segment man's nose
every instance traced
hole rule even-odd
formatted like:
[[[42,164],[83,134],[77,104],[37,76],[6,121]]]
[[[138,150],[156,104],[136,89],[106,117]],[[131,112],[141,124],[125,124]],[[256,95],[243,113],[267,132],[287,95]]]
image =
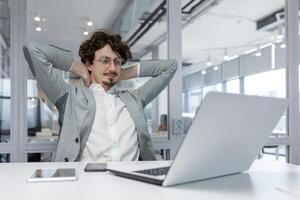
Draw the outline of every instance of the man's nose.
[[[115,64],[112,60],[109,66],[109,70],[111,71],[115,71],[116,69],[116,68]]]

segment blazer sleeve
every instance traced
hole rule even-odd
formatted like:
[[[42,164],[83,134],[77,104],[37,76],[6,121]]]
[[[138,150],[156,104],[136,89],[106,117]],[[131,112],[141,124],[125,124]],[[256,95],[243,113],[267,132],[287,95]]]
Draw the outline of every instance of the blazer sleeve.
[[[144,60],[140,61],[140,73],[139,77],[153,77],[149,80],[143,85],[137,89],[137,91],[144,107],[160,94],[162,90],[164,90],[174,75],[177,69],[178,64],[176,60]]]
[[[69,71],[71,67],[73,58],[71,51],[65,50],[58,47],[53,46],[35,42],[28,42],[23,48],[24,56],[28,63],[32,73],[35,77],[40,87],[46,94],[51,101],[55,104],[59,98],[69,91],[69,85],[64,80],[62,71]]]

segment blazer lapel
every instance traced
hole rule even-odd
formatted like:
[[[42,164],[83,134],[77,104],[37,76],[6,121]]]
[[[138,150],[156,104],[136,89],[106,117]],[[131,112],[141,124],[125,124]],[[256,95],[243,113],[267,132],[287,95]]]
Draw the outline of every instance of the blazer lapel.
[[[140,113],[139,108],[138,110],[137,102],[132,100],[132,97],[129,92],[125,91],[122,91],[118,92],[118,95],[122,101],[126,106],[128,111],[134,122],[137,130],[138,130],[138,135],[141,129],[139,121],[141,120],[139,115]]]

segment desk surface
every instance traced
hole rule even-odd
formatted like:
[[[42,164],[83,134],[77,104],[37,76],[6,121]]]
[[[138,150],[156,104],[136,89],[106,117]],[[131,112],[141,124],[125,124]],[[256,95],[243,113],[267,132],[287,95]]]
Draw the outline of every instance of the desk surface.
[[[10,163],[0,164],[0,198],[5,200],[16,199],[44,200],[65,199],[75,200],[80,199],[88,200],[95,199],[113,199],[132,200],[136,199],[143,200],[157,200],[168,199],[172,200],[181,199],[230,200],[235,199],[241,200],[256,199],[279,200],[300,199],[300,167],[294,165],[271,162],[255,161],[250,170],[244,173],[192,183],[175,186],[166,188],[150,184],[124,178],[113,175],[107,172],[96,172],[84,173],[85,163]],[[26,180],[33,173],[36,168],[56,168],[59,167],[75,167],[78,172],[79,180],[71,182],[53,182],[27,183]],[[111,163],[111,165],[122,165],[122,163]],[[147,162],[150,165],[157,165],[157,163]],[[163,161],[159,164],[164,164]]]

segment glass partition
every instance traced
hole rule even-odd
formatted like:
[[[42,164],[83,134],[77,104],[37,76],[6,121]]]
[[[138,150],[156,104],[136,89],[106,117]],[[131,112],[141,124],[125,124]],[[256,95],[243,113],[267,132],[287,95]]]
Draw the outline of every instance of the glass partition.
[[[284,54],[285,52],[284,23],[283,24],[285,0],[266,0],[262,1],[256,0],[241,1],[237,0],[215,1],[210,2],[182,0],[182,34],[183,84],[182,88],[183,108],[183,114],[184,120],[187,116],[193,118],[195,111],[200,104],[203,97],[210,91],[219,91],[239,94],[256,95],[282,98],[286,98],[286,82]],[[286,114],[283,114],[277,125],[271,134],[271,138],[281,138],[287,136],[286,119]]]
[[[183,105],[183,116],[187,116],[187,112],[193,113],[200,104],[203,97],[210,91],[218,91],[241,94],[258,95],[286,98],[285,73],[284,61],[282,57],[284,53],[283,49],[285,48],[283,32],[284,28],[282,17],[277,18],[278,21],[267,21],[267,16],[281,16],[284,11],[284,0],[244,1],[235,0],[206,3],[199,1],[194,1],[182,0],[182,31],[183,83],[182,93],[184,102]],[[257,3],[261,7],[253,7]],[[285,127],[285,124],[280,122],[281,126]],[[197,90],[198,96],[194,95]],[[279,128],[282,130],[286,128]]]
[[[11,140],[11,117],[10,113],[11,99],[11,63],[10,58],[11,60],[10,54],[11,56],[10,47],[11,42],[10,39],[10,10],[8,0],[0,1],[0,59],[0,143],[9,143]]]

